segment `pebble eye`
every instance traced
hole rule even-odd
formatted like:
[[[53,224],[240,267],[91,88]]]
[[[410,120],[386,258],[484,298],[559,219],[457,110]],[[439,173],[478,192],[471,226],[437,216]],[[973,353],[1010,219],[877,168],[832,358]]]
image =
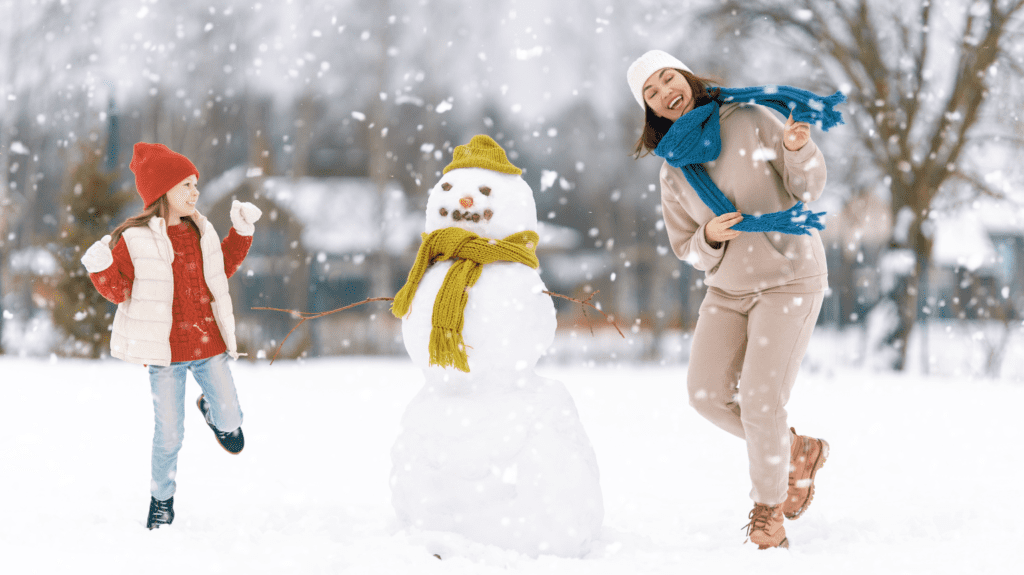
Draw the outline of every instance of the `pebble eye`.
[[[491,188],[487,186],[481,186],[480,185],[479,190],[484,196],[489,196],[491,192]]]
[[[452,187],[452,185],[450,183],[446,182],[441,185],[442,190],[447,191],[449,191]]]

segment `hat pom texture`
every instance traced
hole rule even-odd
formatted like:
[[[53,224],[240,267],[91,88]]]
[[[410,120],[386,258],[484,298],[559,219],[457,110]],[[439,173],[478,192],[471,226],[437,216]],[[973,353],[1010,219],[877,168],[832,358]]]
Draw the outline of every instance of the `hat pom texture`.
[[[133,149],[133,155],[129,168],[134,173],[138,192],[144,203],[148,207],[171,189],[191,175],[199,176],[199,172],[193,163],[185,156],[170,150],[166,145],[141,142],[137,142]]]

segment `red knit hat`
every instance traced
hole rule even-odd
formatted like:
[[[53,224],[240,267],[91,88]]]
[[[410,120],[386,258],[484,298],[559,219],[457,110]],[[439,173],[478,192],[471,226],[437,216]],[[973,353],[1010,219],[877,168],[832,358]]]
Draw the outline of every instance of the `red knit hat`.
[[[137,189],[147,208],[175,186],[191,175],[199,176],[199,172],[192,162],[184,156],[173,151],[161,144],[154,144],[139,142],[134,145],[133,156],[129,167],[135,175]]]

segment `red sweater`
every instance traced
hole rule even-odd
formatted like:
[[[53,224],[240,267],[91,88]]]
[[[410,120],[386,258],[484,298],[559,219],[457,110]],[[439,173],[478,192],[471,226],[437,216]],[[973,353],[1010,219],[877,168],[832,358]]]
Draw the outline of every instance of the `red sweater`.
[[[167,228],[175,254],[172,266],[174,286],[174,296],[172,308],[172,329],[170,334],[171,362],[181,362],[203,359],[224,353],[226,346],[213,315],[210,291],[205,282],[198,232],[187,221]],[[112,251],[114,263],[105,270],[89,275],[100,294],[113,303],[118,304],[130,298],[135,275],[130,254],[122,237]],[[225,273],[230,278],[238,269],[252,244],[252,236],[240,236],[233,227],[221,245],[224,257]]]

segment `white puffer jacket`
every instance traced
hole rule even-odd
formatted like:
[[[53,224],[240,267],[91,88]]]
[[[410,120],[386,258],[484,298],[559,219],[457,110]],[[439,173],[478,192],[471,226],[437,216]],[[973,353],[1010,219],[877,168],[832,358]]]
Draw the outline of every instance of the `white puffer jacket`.
[[[153,216],[147,225],[127,229],[122,234],[133,263],[135,275],[130,298],[119,304],[113,323],[110,355],[132,363],[166,366],[171,363],[170,333],[172,326],[172,309],[174,294],[172,263],[175,254],[167,231],[166,220]],[[238,358],[234,318],[220,241],[211,223],[197,212],[193,217],[200,231],[200,245],[203,256],[203,269],[206,283],[212,295],[211,304],[215,319],[229,353],[234,359]]]

